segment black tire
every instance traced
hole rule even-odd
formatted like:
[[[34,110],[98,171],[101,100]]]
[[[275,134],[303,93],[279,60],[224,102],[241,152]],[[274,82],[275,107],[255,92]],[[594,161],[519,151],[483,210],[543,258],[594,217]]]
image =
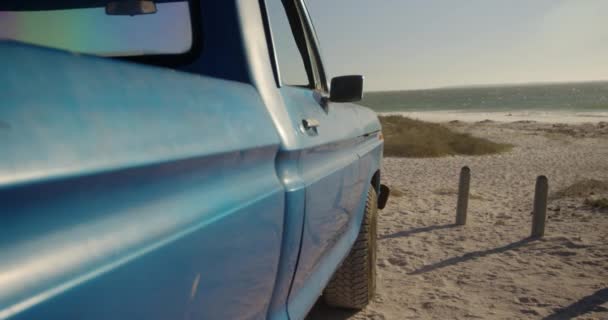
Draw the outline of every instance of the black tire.
[[[363,309],[374,297],[376,286],[376,248],[377,226],[377,197],[375,189],[370,186],[367,196],[365,211],[361,227],[357,238],[349,254],[335,273],[324,291],[324,299],[329,306],[353,309]]]

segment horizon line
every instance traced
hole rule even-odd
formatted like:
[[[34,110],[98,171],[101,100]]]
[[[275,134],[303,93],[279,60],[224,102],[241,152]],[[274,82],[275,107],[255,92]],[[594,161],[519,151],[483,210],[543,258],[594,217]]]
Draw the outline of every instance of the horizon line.
[[[542,85],[576,84],[593,83],[597,83],[608,82],[608,79],[597,79],[599,80],[561,81],[543,81],[521,82],[494,83],[480,84],[472,84],[454,85],[435,87],[422,88],[410,89],[397,89],[381,90],[363,91],[366,93],[397,92],[410,91],[424,91],[431,90],[454,89],[484,88],[499,87],[529,86]]]

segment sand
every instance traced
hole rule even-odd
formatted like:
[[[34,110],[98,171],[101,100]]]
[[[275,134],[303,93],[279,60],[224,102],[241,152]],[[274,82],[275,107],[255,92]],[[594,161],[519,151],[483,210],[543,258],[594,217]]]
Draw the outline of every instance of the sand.
[[[411,159],[385,158],[383,181],[393,188],[393,195],[385,209],[379,212],[378,292],[374,301],[364,311],[357,313],[330,309],[320,303],[311,311],[310,319],[608,319],[608,212],[592,208],[584,204],[584,197],[550,198],[545,238],[530,241],[531,215],[535,178],[540,174],[548,176],[551,193],[582,180],[591,179],[608,182],[608,127],[605,123],[556,125],[548,123],[523,122],[511,123],[486,121],[481,123],[453,122],[447,125],[455,129],[499,142],[513,143],[516,147],[508,153],[488,156],[459,156],[430,159]],[[471,193],[467,226],[453,226],[459,170],[464,165],[470,166],[472,172]]]

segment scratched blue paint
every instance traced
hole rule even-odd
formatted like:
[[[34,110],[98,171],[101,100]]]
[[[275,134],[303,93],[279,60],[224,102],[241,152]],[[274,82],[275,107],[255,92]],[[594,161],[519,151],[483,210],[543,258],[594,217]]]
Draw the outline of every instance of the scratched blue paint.
[[[331,103],[324,109],[319,105],[318,98],[312,91],[301,88],[285,86],[280,89],[293,127],[298,127],[302,119],[316,119],[319,123],[317,134],[312,136],[302,131],[297,131],[295,143],[290,149],[281,148],[280,154],[291,154],[278,159],[290,159],[296,163],[291,166],[296,168],[283,174],[279,170],[279,177],[288,177],[290,181],[299,181],[299,185],[305,189],[305,213],[303,222],[299,222],[302,226],[302,235],[297,268],[291,287],[288,303],[289,316],[297,320],[304,317],[341,261],[346,255],[354,242],[362,218],[364,199],[374,172],[379,169],[379,157],[381,153],[381,142],[375,134],[363,138],[365,134],[379,131],[380,127],[376,116],[362,107],[352,104]],[[369,154],[378,161],[372,165]],[[366,160],[361,162],[361,156]]]
[[[349,221],[349,223],[341,237],[336,240],[332,247],[327,249],[323,256],[319,257],[316,262],[315,268],[300,280],[294,280],[294,288],[290,295],[289,306],[289,313],[293,318],[298,319],[304,318],[316,300],[316,298],[321,293],[333,274],[336,268],[348,253],[357,236],[360,225],[362,221],[365,203],[365,197],[362,196],[358,201],[356,206],[354,218]],[[375,136],[365,140],[358,149],[360,153],[359,165],[361,174],[365,176],[365,180],[369,182],[376,171],[380,170],[379,166],[382,155],[382,145]],[[304,234],[317,231],[312,228],[304,229]],[[324,217],[318,216],[312,218],[320,221]],[[314,224],[314,220],[307,223]],[[307,259],[304,255],[300,259]]]
[[[0,75],[1,96],[0,119],[6,125],[0,133],[0,318],[91,319],[126,318],[168,319],[185,318],[255,318],[265,316],[270,300],[277,270],[283,224],[284,192],[275,172],[275,159],[280,141],[258,96],[251,86],[166,70],[71,54],[12,43],[1,43],[0,58],[6,68]],[[195,295],[191,296],[193,282],[197,274],[201,279]]]
[[[120,167],[127,162],[131,166],[238,150],[279,143],[262,103],[252,86],[168,70],[112,61],[105,59],[72,55],[48,49],[36,48],[10,43],[0,43],[0,56],[4,69],[0,76],[2,102],[0,117],[12,129],[0,131],[3,151],[0,155],[0,187],[43,177],[70,175],[71,168],[93,172]]]
[[[281,256],[272,299],[268,314],[268,319],[279,320],[288,319],[299,319],[288,315],[288,299],[297,265],[300,254],[301,238],[305,218],[306,196],[306,182],[302,177],[300,168],[302,155],[305,151],[300,150],[292,151],[281,150],[276,162],[278,176],[286,189],[286,202],[281,252]],[[315,299],[313,296],[308,299]]]

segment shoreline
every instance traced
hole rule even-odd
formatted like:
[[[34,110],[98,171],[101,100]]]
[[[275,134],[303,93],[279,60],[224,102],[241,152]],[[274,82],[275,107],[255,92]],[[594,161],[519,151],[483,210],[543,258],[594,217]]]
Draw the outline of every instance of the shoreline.
[[[437,123],[454,121],[471,122],[478,122],[488,120],[498,122],[526,122],[551,123],[576,124],[591,123],[608,122],[608,111],[584,112],[562,111],[507,111],[475,112],[455,110],[444,110],[442,111],[413,111],[391,112],[378,112],[379,116],[399,115],[410,118],[424,121]]]

